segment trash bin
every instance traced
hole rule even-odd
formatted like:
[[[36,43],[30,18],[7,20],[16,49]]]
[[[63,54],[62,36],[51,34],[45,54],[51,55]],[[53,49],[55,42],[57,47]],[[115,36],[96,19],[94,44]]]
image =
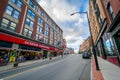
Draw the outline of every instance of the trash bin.
[[[13,67],[17,67],[18,66],[18,62],[15,62],[13,66]]]

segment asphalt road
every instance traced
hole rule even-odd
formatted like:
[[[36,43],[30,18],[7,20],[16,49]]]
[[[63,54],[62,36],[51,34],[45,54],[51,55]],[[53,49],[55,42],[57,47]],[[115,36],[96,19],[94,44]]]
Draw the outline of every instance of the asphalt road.
[[[90,59],[82,59],[82,56],[79,54],[71,54],[73,55],[69,55],[62,58],[57,58],[53,60],[45,61],[40,63],[27,66],[12,70],[2,73],[0,73],[0,75],[1,79],[0,80],[86,80],[90,80],[91,76],[91,63]]]

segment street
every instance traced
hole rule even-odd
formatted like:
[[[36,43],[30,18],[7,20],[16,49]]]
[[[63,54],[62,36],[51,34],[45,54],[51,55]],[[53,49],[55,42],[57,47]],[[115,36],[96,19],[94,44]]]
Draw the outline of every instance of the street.
[[[58,58],[47,61],[42,62],[37,64],[33,64],[28,66],[17,68],[9,71],[3,72],[0,73],[0,80],[90,80],[91,76],[91,63],[90,59],[82,59],[82,55],[80,54],[70,54],[72,55],[68,55],[63,57],[58,57]]]

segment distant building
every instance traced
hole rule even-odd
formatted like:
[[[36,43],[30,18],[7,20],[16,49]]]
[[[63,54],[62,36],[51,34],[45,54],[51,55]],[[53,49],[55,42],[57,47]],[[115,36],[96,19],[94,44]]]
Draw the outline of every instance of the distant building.
[[[92,45],[90,35],[80,46],[80,52],[88,51],[91,47]]]

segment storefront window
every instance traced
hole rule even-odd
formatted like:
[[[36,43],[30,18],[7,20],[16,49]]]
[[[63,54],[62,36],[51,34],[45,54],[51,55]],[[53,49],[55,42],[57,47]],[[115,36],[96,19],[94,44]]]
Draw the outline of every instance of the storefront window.
[[[105,51],[107,56],[114,56],[115,55],[114,51],[115,49],[113,48],[115,48],[113,44],[113,42],[111,38],[107,38],[109,39],[104,40],[104,45]]]
[[[113,41],[111,37],[111,34],[109,33],[104,33],[103,37],[103,41],[105,52],[107,56],[115,56],[116,55],[114,51],[115,51],[115,46],[113,45]]]
[[[0,63],[9,62],[9,60],[8,51],[6,50],[1,50],[0,53]]]

